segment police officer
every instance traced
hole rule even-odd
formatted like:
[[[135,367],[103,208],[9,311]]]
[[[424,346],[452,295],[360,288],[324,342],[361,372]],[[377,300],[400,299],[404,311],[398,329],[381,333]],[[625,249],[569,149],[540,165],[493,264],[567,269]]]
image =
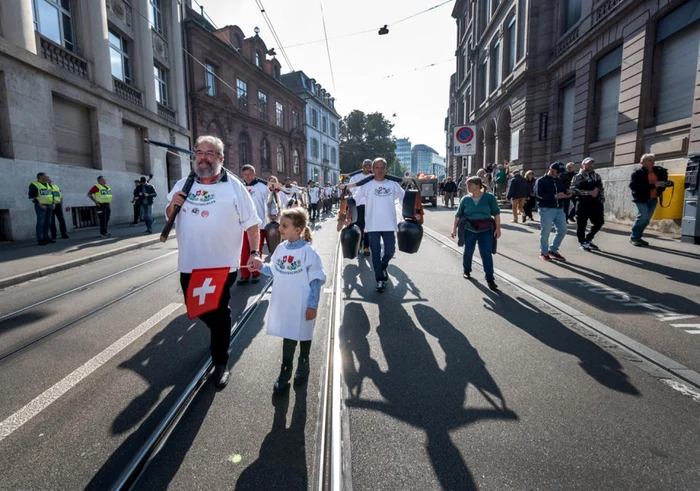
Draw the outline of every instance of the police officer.
[[[87,195],[96,205],[99,218],[100,228],[100,234],[103,238],[112,236],[106,231],[111,213],[111,204],[113,196],[111,188],[107,185],[106,180],[103,176],[98,176],[97,182],[89,191]]]
[[[571,192],[576,196],[578,203],[576,211],[577,227],[577,235],[581,249],[586,251],[599,250],[599,247],[592,242],[596,234],[604,224],[604,194],[602,177],[594,171],[595,160],[587,156],[582,162],[582,167],[579,173],[574,176],[571,183]],[[586,234],[587,223],[590,219],[592,225],[590,231]]]
[[[47,182],[52,189],[53,199],[53,214],[50,220],[50,235],[52,240],[55,240],[57,236],[57,231],[55,221],[57,219],[59,223],[59,227],[62,239],[68,239],[67,229],[62,207],[63,201],[62,193],[59,187],[51,182],[53,181],[48,177]]]
[[[49,233],[53,210],[53,191],[50,185],[48,184],[49,176],[42,172],[39,172],[35,181],[29,185],[28,194],[28,198],[33,202],[36,215],[36,234],[38,245],[43,246],[49,243],[55,243],[55,241],[50,239]]]

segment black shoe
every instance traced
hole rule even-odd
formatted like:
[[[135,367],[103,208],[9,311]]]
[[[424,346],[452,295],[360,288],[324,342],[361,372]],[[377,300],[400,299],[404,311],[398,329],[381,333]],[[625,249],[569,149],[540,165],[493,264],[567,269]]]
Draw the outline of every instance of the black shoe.
[[[639,239],[640,243],[641,241],[642,246],[646,247],[649,246],[649,243],[646,241],[642,239]]]
[[[290,386],[289,381],[291,377],[291,366],[286,365],[282,363],[280,374],[277,381],[275,383],[272,391],[276,394],[282,393],[288,390]]]
[[[385,281],[383,280],[378,280],[377,282],[376,291],[378,292],[382,292],[385,290],[386,286]]]
[[[215,384],[217,388],[221,389],[225,387],[229,381],[230,373],[226,365],[216,365],[213,375],[213,379]]]
[[[590,241],[588,241],[588,247],[593,250],[600,250],[600,248],[592,242]]]
[[[367,247],[365,247],[363,252],[364,252],[365,257],[366,256],[370,256],[370,249]]]
[[[309,359],[300,357],[298,360],[297,369],[294,375],[294,385],[300,385],[304,384],[307,380],[309,375],[310,370],[309,365]]]
[[[250,278],[246,278],[240,277],[237,282],[239,285],[243,284],[248,283],[249,279]]]
[[[464,272],[463,274],[463,278],[469,280],[471,280],[471,274],[468,272]]]
[[[146,230],[145,234],[152,234],[152,230]]]
[[[56,236],[53,236],[49,239],[55,242],[56,240]]]
[[[498,287],[494,280],[487,280],[488,287],[492,290],[494,291],[498,291]]]
[[[641,247],[645,246],[645,242],[640,239],[630,239],[630,243],[633,245],[637,247]]]
[[[40,241],[36,244],[38,245],[41,246],[45,246],[48,244],[44,241]]]
[[[69,239],[69,236],[66,234],[65,234],[61,236],[61,239]]]
[[[45,242],[48,244],[56,243],[56,240],[54,240],[50,239]]]
[[[257,284],[260,280],[260,276],[253,276],[251,280],[252,285],[253,284]]]
[[[104,238],[108,238],[111,237],[111,234],[107,233],[103,234],[100,234],[100,236]]]

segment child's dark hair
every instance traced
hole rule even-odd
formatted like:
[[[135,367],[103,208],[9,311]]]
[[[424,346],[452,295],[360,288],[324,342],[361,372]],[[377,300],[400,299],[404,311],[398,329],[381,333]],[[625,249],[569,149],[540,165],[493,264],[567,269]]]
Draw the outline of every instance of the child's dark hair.
[[[280,218],[286,218],[290,220],[295,228],[300,228],[303,230],[302,235],[306,242],[312,243],[312,238],[311,231],[308,225],[308,214],[306,210],[299,207],[286,209],[281,212]]]

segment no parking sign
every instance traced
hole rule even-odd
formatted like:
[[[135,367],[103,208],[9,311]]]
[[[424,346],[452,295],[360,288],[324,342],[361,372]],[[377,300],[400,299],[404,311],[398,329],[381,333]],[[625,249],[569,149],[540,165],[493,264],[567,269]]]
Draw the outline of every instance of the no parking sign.
[[[476,151],[475,139],[476,131],[476,127],[471,125],[464,125],[454,127],[454,155],[475,155]]]

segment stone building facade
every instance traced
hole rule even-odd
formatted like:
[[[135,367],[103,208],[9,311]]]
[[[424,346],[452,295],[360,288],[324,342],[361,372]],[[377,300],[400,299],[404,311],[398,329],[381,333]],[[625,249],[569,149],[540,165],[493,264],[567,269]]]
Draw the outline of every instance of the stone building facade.
[[[608,218],[626,221],[636,215],[627,187],[631,166],[646,152],[656,153],[658,162],[674,174],[684,174],[688,153],[700,150],[700,94],[698,72],[698,45],[700,41],[700,0],[552,0],[537,2],[530,0],[459,0],[453,11],[459,34],[457,73],[454,96],[458,123],[471,122],[478,125],[479,149],[472,172],[487,163],[508,160],[520,167],[542,173],[550,162],[557,160],[579,162],[586,156],[593,156],[609,190],[606,211]]]
[[[197,12],[188,8],[185,26],[186,43],[190,54],[189,70],[191,122],[193,139],[206,134],[218,136],[225,144],[225,167],[239,175],[243,165],[250,164],[256,168],[258,176],[266,178],[273,174],[282,180],[288,176],[300,184],[304,183],[305,171],[304,166],[306,140],[303,129],[305,102],[282,83],[280,62],[274,57],[274,50],[269,50],[258,34],[246,38],[239,26],[227,26],[217,30]]]
[[[154,175],[152,182],[160,192],[154,209],[162,215],[168,186],[188,172],[189,164],[184,158],[144,144],[144,137],[188,147],[189,141],[180,19],[182,14],[179,0],[110,0],[106,1],[50,0],[13,0],[0,3],[0,171],[5,177],[0,183],[0,241],[29,239],[34,236],[35,214],[26,189],[39,172],[47,172],[64,193],[64,208],[69,230],[96,225],[96,212],[86,194],[101,173],[113,188],[112,223],[132,220],[131,199],[134,179],[150,173]]]
[[[339,136],[340,116],[335,109],[335,98],[314,79],[309,77],[302,71],[296,71],[282,76],[282,82],[291,90],[302,98],[306,103],[304,130],[307,139],[306,162],[306,180],[313,180],[322,184],[330,183],[334,184],[338,183],[340,172],[339,145]]]

